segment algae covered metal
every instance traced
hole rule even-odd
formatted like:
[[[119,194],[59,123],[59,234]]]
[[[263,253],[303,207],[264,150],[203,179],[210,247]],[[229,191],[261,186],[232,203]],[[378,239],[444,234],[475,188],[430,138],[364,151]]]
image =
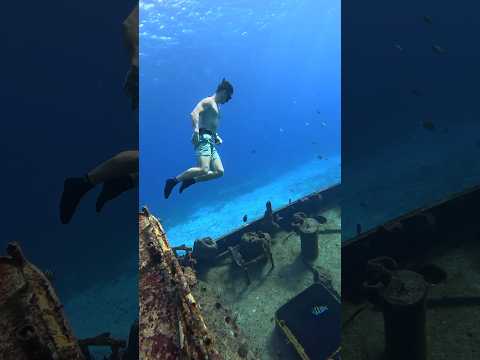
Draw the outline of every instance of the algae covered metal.
[[[144,208],[143,212],[139,214],[139,249],[140,261],[139,266],[140,320],[139,334],[140,338],[140,358],[144,360],[193,359],[193,360],[222,359],[214,344],[213,336],[207,328],[196,301],[191,292],[190,287],[194,285],[196,281],[195,274],[190,266],[182,267],[168,243],[165,232],[160,222]]]
[[[0,359],[5,360],[85,360],[82,352],[65,317],[61,304],[50,282],[44,273],[26,259],[18,243],[10,243],[7,248],[7,256],[0,257]]]

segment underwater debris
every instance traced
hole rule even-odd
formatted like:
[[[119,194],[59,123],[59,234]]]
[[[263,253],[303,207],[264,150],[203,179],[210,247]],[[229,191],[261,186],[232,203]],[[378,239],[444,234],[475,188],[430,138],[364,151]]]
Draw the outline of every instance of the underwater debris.
[[[139,273],[140,313],[139,335],[140,339],[140,359],[156,359],[160,357],[166,359],[188,358],[194,360],[212,359],[217,360],[224,359],[217,350],[211,334],[204,321],[199,307],[191,292],[189,277],[194,276],[192,269],[186,269],[182,267],[170,247],[164,230],[159,221],[144,208],[143,212],[139,216],[139,227],[140,239],[139,243],[140,263]]]
[[[269,255],[271,246],[271,238],[269,234],[261,231],[255,232],[248,232],[242,235],[239,245],[239,249],[243,256],[246,261],[250,261],[260,256],[265,255]]]
[[[301,244],[301,252],[303,259],[309,261],[313,260],[317,258],[319,253],[318,244],[318,235],[320,232],[320,222],[324,223],[328,222],[326,218],[320,215],[315,217],[309,218],[304,212],[298,212],[293,215],[293,220],[291,225],[300,236]],[[315,219],[318,218],[319,220]]]
[[[438,45],[433,45],[432,48],[433,51],[438,54],[446,54],[447,50]]]
[[[413,359],[427,359],[426,334],[426,302],[428,287],[422,275],[409,270],[400,270],[395,260],[388,257],[379,257],[368,261],[370,280],[364,283],[364,287],[371,292],[375,292],[380,299],[384,319],[386,352],[388,359],[396,360]],[[405,346],[406,342],[409,346]]]
[[[175,251],[177,250],[190,252],[191,250],[192,252],[192,248],[187,246],[184,244],[174,247],[172,247],[172,250]]]
[[[301,212],[296,212],[298,213],[294,213],[292,217],[292,221],[291,224],[292,228],[296,230],[301,224],[303,224],[304,219],[308,218],[307,217],[307,215],[305,213]]]
[[[269,234],[261,231],[255,232],[248,232],[242,235],[239,243],[234,246],[229,246],[226,251],[221,253],[216,257],[219,259],[229,255],[233,261],[233,263],[244,271],[248,285],[250,285],[251,281],[248,271],[249,266],[262,260],[267,259],[271,262],[271,271],[274,267],[274,262],[271,250],[271,238]]]
[[[267,232],[270,233],[274,233],[280,230],[280,226],[277,222],[278,218],[273,213],[272,205],[270,201],[267,201],[266,206],[266,211],[265,211],[263,219],[261,220],[263,227],[265,227]]]
[[[246,214],[245,214],[242,219],[244,223],[247,222],[248,218]]]
[[[172,251],[174,252],[175,256],[179,257],[177,251],[184,251],[187,253],[186,254],[182,260],[182,265],[192,266],[192,262],[193,264],[195,261],[192,256],[192,248],[187,246],[184,244],[174,247],[172,247]]]
[[[249,232],[242,235],[240,242],[237,246],[228,248],[236,265],[244,270],[249,285],[251,282],[250,278],[247,267],[264,259],[268,259],[271,263],[271,271],[274,267],[274,262],[271,247],[271,239],[270,234],[259,231],[255,232]]]
[[[217,255],[218,251],[217,243],[209,237],[205,237],[194,242],[193,251],[192,256],[199,261],[204,262],[210,262],[214,260]]]
[[[303,259],[311,261],[316,259],[319,253],[318,242],[319,223],[313,218],[303,218],[300,224],[296,225],[298,234],[299,233],[301,241],[301,254]]]
[[[122,340],[115,339],[110,336],[110,333],[106,332],[91,338],[88,338],[79,340],[79,344],[84,354],[89,354],[88,346],[101,346],[110,347],[112,353],[108,359],[115,360],[121,360],[120,349],[127,347],[126,341]]]
[[[19,244],[14,242],[7,245],[7,256],[0,257],[0,311],[0,360],[11,360],[53,359],[62,360],[84,360],[85,358],[69,324],[66,319],[63,308],[49,280],[44,273],[26,259]]]

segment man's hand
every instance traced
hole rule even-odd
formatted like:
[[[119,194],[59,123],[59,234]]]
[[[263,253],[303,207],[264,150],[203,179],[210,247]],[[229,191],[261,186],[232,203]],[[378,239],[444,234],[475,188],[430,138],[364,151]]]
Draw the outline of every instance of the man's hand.
[[[223,142],[223,141],[219,135],[217,134],[216,133],[215,143],[218,145],[222,144]]]
[[[197,129],[195,129],[192,135],[192,144],[195,146],[197,146],[200,141],[199,130]]]

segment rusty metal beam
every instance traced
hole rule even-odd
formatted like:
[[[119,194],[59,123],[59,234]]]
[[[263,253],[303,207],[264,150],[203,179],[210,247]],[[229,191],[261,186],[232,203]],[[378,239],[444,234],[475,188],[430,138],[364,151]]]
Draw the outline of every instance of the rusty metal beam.
[[[179,263],[169,244],[164,230],[159,220],[152,215],[146,208],[139,215],[139,252],[140,256],[139,271],[140,313],[140,358],[144,360],[168,359],[217,360],[222,359],[215,346],[213,337],[207,328],[203,319],[198,305],[189,288],[196,282],[194,274],[191,268],[183,268]]]
[[[10,243],[7,248],[8,256],[0,257],[0,360],[85,360],[80,347],[67,321],[61,304],[50,282],[44,273],[26,259],[18,243]]]

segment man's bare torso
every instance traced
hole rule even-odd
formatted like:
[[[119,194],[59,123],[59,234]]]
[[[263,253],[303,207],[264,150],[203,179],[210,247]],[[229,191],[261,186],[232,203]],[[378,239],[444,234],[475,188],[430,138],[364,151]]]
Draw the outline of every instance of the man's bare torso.
[[[216,133],[219,124],[220,112],[219,105],[215,101],[213,97],[208,97],[202,100],[203,106],[203,111],[199,115],[199,128],[204,128]]]

